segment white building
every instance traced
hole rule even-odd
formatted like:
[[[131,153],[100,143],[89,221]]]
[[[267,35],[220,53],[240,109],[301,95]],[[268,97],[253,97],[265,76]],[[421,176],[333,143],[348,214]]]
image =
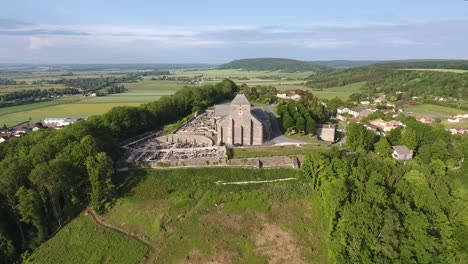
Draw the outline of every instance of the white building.
[[[61,127],[66,126],[79,121],[83,121],[86,119],[84,118],[45,118],[43,122],[44,125],[54,127]]]

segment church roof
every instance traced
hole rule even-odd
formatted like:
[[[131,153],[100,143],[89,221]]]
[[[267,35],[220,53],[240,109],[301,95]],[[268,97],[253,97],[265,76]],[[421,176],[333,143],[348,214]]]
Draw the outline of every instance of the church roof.
[[[235,98],[232,100],[231,104],[234,105],[250,105],[250,103],[244,94],[237,94]]]

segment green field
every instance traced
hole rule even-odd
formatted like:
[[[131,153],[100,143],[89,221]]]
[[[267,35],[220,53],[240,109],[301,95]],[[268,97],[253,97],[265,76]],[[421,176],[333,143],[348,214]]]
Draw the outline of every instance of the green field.
[[[124,105],[133,106],[137,106],[141,103],[90,103],[78,102],[76,103],[72,103],[56,105],[13,113],[0,116],[0,123],[1,125],[5,124],[9,126],[17,124],[22,122],[29,121],[39,121],[45,118],[50,117],[87,117],[102,114],[108,112],[112,108],[118,106]]]
[[[216,185],[218,181],[227,182],[286,178],[295,176],[297,171],[288,169],[264,170],[214,168],[153,171],[135,170],[116,175],[120,198],[116,199],[115,206],[102,216],[107,221],[126,230],[142,235],[156,247],[155,255],[147,255],[145,263],[328,263],[328,250],[326,230],[326,221],[321,217],[322,213],[319,198],[309,185],[300,180],[271,183],[236,185]],[[139,263],[147,251],[138,243],[93,225],[89,217],[80,216],[41,247],[32,256],[36,263]],[[84,252],[91,252],[90,256],[86,255],[81,257]],[[101,246],[102,241],[106,241],[106,247]]]
[[[75,219],[64,227],[54,236],[38,248],[24,263],[50,264],[61,263],[107,263],[111,264],[116,263],[139,263],[148,253],[148,248],[138,241],[121,234],[96,225],[90,216],[81,215]]]
[[[320,215],[319,199],[313,195],[311,189],[299,181],[245,185],[215,185],[217,181],[237,181],[271,179],[294,177],[297,171],[287,169],[275,170],[263,170],[207,168],[205,169],[187,169],[156,171],[134,171],[119,175],[127,181],[122,186],[133,186],[104,217],[108,221],[145,236],[155,244],[158,254],[149,257],[152,263],[174,263],[187,262],[204,263],[212,261],[216,263],[293,263],[299,260],[309,263],[326,263],[328,259],[325,228]]]
[[[422,117],[434,120],[438,118],[442,120],[443,125],[449,128],[455,127],[460,128],[468,128],[468,119],[461,119],[461,122],[457,123],[451,123],[447,121],[448,117],[467,112],[463,110],[455,108],[429,104],[424,104],[420,105],[414,105],[405,109],[406,114],[411,116],[418,117]]]
[[[162,81],[142,80],[144,81],[123,84],[129,92],[100,97],[88,97],[76,96],[58,99],[53,101],[10,107],[0,108],[0,125],[5,124],[9,126],[30,120],[35,121],[39,121],[49,117],[88,117],[93,115],[97,115],[105,113],[115,106],[120,106],[124,105],[131,106],[137,106],[141,104],[158,100],[161,96],[173,94],[184,86],[184,82],[166,81]]]
[[[312,93],[319,98],[324,99],[332,99],[336,97],[337,97],[343,100],[348,100],[350,95],[353,93],[359,92],[361,88],[366,82],[359,82],[339,87],[325,88],[323,90],[319,91],[312,90]]]
[[[265,170],[206,168],[157,171],[136,170],[118,175],[119,189],[122,196],[116,202],[114,207],[103,216],[105,220],[132,232],[143,235],[155,245],[157,254],[148,256],[150,263],[205,263],[209,262],[220,263],[328,263],[328,255],[325,221],[319,216],[322,214],[318,198],[310,187],[299,180],[286,182],[243,185],[216,185],[217,181],[238,181],[272,179],[294,177],[297,172],[289,169],[273,170]],[[80,216],[37,250],[31,257],[34,263],[138,263],[147,252],[142,245],[121,235],[94,225],[89,217]],[[93,252],[84,256],[84,252]],[[102,243],[107,244],[103,249]]]

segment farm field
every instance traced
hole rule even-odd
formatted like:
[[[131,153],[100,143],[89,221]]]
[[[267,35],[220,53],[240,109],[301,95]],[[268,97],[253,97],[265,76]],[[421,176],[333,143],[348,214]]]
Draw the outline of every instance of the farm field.
[[[326,242],[326,221],[322,220],[319,198],[314,195],[310,187],[299,180],[285,182],[239,185],[216,185],[218,181],[228,182],[235,181],[258,180],[294,177],[297,172],[291,169],[261,170],[214,168],[186,169],[153,171],[135,170],[118,175],[124,180],[120,187],[125,192],[113,208],[104,215],[104,219],[133,232],[141,234],[154,243],[157,253],[149,258],[149,263],[179,263],[183,262],[194,263],[297,263],[303,261],[307,263],[328,263],[328,252]]]
[[[355,92],[359,92],[361,88],[366,82],[358,82],[351,84],[347,85],[338,87],[326,88],[320,91],[312,90],[311,92],[316,96],[321,99],[332,99],[336,97],[337,97],[343,100],[348,100],[350,95]]]
[[[128,92],[100,97],[88,97],[76,96],[59,99],[52,101],[24,105],[4,108],[0,108],[0,125],[6,124],[8,126],[14,125],[18,123],[30,120],[34,121],[38,121],[48,117],[87,117],[102,114],[110,110],[112,107],[125,105],[130,106],[137,106],[141,104],[158,100],[161,96],[173,94],[184,86],[184,82],[143,80],[143,81],[132,83],[124,83],[124,86],[128,88]]]
[[[204,69],[202,70],[186,70],[174,71],[175,76],[184,77],[191,77],[195,76],[202,75],[209,78],[220,78],[218,79],[229,78],[236,79],[244,77],[251,78],[256,78],[269,76],[273,76],[276,78],[281,78],[304,79],[315,72],[299,72],[291,73],[275,71],[247,71],[235,69]]]
[[[420,105],[414,105],[405,109],[406,114],[411,116],[418,117],[422,117],[434,120],[437,118],[441,119],[443,125],[449,128],[457,127],[458,128],[468,128],[468,119],[461,119],[461,122],[457,123],[451,123],[447,121],[447,118],[458,114],[466,112],[466,111],[459,109],[455,108],[429,104],[424,104]]]
[[[117,263],[137,263],[146,256],[149,251],[147,247],[136,240],[119,233],[100,227],[95,224],[90,216],[80,215],[75,219],[64,227],[54,236],[39,247],[24,263],[32,263],[49,264],[58,263],[106,263],[110,264]]]
[[[101,114],[105,113],[114,107],[119,106],[125,105],[132,106],[137,106],[141,103],[90,103],[78,102],[76,103],[71,103],[56,105],[40,108],[7,114],[0,116],[0,125],[6,124],[8,126],[14,125],[22,122],[29,121],[39,121],[45,118],[50,117],[87,117]]]

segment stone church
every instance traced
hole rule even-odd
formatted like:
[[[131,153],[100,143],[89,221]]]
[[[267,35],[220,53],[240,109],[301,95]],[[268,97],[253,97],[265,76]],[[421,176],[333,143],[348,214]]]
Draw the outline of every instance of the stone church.
[[[217,133],[217,143],[221,145],[260,145],[271,138],[271,125],[269,116],[262,108],[252,108],[250,103],[244,94],[238,94],[232,101],[230,104],[215,105],[214,116],[215,114],[214,122]]]

